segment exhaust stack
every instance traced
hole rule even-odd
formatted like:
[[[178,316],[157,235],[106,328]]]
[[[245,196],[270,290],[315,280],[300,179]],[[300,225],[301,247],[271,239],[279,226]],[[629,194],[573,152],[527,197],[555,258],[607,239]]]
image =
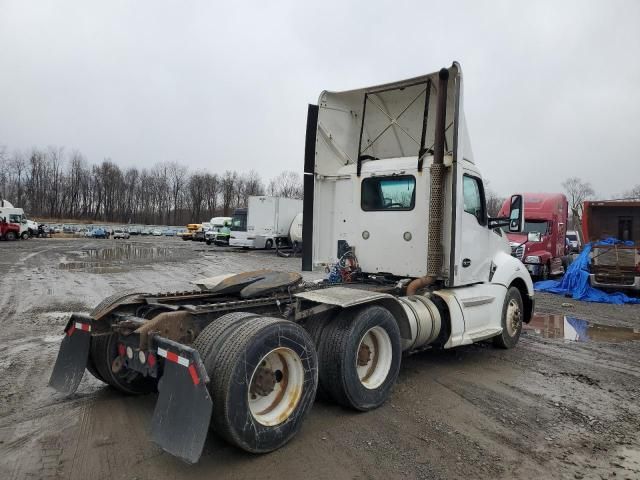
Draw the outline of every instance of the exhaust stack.
[[[441,274],[443,257],[442,234],[442,224],[444,217],[444,181],[445,171],[444,160],[446,117],[447,91],[449,75],[449,71],[443,67],[439,73],[436,112],[436,118],[434,146],[434,161],[430,168],[430,194],[427,268],[427,275],[413,280],[407,287],[407,296],[414,295],[417,291],[434,283]]]

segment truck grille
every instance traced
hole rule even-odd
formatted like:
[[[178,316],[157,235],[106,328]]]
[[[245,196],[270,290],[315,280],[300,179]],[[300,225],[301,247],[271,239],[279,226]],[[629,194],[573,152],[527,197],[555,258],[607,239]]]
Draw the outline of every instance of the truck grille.
[[[524,253],[524,245],[511,245],[511,255],[521,260],[522,260]]]

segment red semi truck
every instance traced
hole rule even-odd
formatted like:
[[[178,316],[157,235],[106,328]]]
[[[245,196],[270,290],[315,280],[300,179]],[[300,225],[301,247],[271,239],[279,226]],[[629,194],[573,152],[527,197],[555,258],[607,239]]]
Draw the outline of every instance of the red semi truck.
[[[525,228],[522,233],[507,233],[513,256],[521,260],[532,276],[541,279],[546,279],[551,275],[559,275],[564,273],[566,264],[567,246],[565,240],[568,216],[568,202],[564,194],[558,193],[523,193],[524,200]],[[510,206],[510,199],[503,204],[499,216],[508,214]],[[539,241],[527,241],[528,233],[536,233],[540,235]]]

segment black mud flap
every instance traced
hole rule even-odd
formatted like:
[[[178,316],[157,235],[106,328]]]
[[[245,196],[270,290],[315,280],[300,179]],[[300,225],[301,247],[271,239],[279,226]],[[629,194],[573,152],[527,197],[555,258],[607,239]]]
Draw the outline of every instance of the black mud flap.
[[[158,356],[164,357],[164,371],[158,385],[159,395],[153,415],[151,431],[152,440],[169,453],[191,463],[197,462],[201,455],[208,432],[212,411],[212,402],[207,387],[209,380],[204,366],[196,350],[161,337],[154,337]]]
[[[91,330],[91,318],[87,315],[73,313],[65,328],[65,336],[62,341],[55,365],[49,381],[49,385],[58,391],[63,393],[70,394],[75,392],[83,376],[87,363],[90,348]]]

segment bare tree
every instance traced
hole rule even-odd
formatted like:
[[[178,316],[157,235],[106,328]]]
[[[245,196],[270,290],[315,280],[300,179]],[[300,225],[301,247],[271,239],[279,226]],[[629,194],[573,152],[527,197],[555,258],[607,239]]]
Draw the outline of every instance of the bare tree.
[[[9,159],[8,150],[6,145],[0,145],[0,200],[1,200],[7,197],[7,190],[9,183]]]
[[[505,198],[498,195],[494,190],[490,188],[486,188],[486,199],[487,213],[489,217],[497,217],[500,210],[504,204]]]
[[[564,188],[568,198],[569,206],[571,210],[571,216],[574,230],[578,230],[581,221],[583,206],[583,202],[596,194],[589,182],[584,182],[580,179],[576,177],[570,177],[562,183],[562,187]]]
[[[237,185],[238,176],[237,172],[228,170],[224,172],[221,181],[222,195],[222,199],[223,215],[227,216],[230,214],[235,195],[237,189]]]
[[[622,198],[627,199],[640,199],[640,184],[636,185],[636,186],[629,190],[624,193]]]
[[[292,171],[283,171],[277,176],[270,180],[269,185],[267,190],[270,195],[301,199],[303,196],[303,185],[301,176],[299,173]]]
[[[187,167],[174,162],[173,162],[168,165],[168,170],[169,180],[172,196],[173,217],[173,221],[177,226],[177,217],[180,207],[181,193],[187,180]]]

